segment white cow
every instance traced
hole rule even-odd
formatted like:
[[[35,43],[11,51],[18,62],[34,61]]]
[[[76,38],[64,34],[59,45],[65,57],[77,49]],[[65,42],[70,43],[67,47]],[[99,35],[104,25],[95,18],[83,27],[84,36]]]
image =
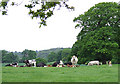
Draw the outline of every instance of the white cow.
[[[62,60],[61,59],[59,64],[62,65],[64,64]]]
[[[100,64],[99,61],[90,61],[88,64],[88,66],[93,65],[99,65]]]
[[[29,60],[29,63],[34,65],[32,66],[35,67],[36,67],[36,63],[35,59]]]
[[[71,60],[71,62],[73,66],[74,68],[76,63],[77,65],[78,60],[79,59],[75,56],[73,56]]]

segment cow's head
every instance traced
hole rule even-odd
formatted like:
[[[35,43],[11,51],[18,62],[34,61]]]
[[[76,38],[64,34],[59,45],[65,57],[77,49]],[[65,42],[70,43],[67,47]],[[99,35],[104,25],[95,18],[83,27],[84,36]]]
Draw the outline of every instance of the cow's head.
[[[18,63],[16,62],[14,63],[11,64],[13,65],[18,65]]]
[[[76,57],[77,56],[73,56],[72,58],[74,62],[76,58]]]

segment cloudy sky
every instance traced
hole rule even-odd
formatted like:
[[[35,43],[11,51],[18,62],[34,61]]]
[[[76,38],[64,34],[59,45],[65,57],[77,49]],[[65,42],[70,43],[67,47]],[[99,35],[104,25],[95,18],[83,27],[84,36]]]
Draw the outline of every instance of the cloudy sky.
[[[79,15],[84,13],[86,11],[91,7],[98,3],[103,2],[119,2],[119,0],[69,0],[69,2],[67,2],[70,6],[74,6],[75,7],[75,11],[70,11],[65,8],[62,8],[59,10],[54,11],[54,15],[47,20],[47,25],[46,27],[42,26],[43,27],[39,28],[38,20],[34,19],[33,21],[28,14],[28,9],[24,7],[24,4],[26,0],[20,0],[24,2],[21,5],[8,8],[8,14],[9,15],[5,16],[0,15],[0,39],[1,37],[0,44],[0,50],[4,50],[3,49],[10,51],[23,51],[24,49],[37,50],[41,50],[53,48],[57,48],[64,47],[62,48],[71,47],[75,42],[77,40],[76,37],[80,31],[79,27],[78,29],[74,29],[75,23],[73,23],[73,19]]]

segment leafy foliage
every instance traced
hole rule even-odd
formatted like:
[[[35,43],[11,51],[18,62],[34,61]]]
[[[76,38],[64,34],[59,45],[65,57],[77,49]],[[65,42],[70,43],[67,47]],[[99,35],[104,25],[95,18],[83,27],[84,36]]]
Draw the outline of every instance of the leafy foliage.
[[[34,51],[25,49],[22,53],[23,55],[23,57],[21,61],[34,59],[36,58],[36,52]]]
[[[46,20],[54,14],[53,12],[55,8],[59,6],[59,10],[61,7],[66,7],[67,9],[74,10],[74,8],[72,5],[71,8],[68,4],[67,5],[65,1],[53,2],[54,1],[48,2],[44,0],[40,1],[42,0],[30,0],[30,3],[26,4],[25,7],[27,7],[29,9],[29,13],[28,14],[33,18],[31,19],[35,18],[39,18],[40,20],[40,27],[43,25],[44,26],[48,25],[46,24]],[[0,7],[2,11],[2,15],[7,15],[7,9],[9,1],[10,0],[2,0],[0,3]],[[11,1],[11,6],[18,5],[18,3],[12,2]],[[39,5],[39,9],[38,7]]]
[[[85,63],[86,61],[93,60],[98,60],[103,62],[104,63],[108,60],[113,60],[111,59],[118,56],[118,52],[120,48],[120,38],[118,37],[120,32],[120,13],[120,7],[117,3],[111,2],[105,2],[97,4],[95,6],[91,7],[88,11],[83,14],[80,15],[73,20],[74,22],[78,22],[78,24],[74,27],[78,27],[82,28],[81,32],[78,34],[77,39],[77,43],[76,41],[72,48],[72,54],[77,55],[80,63]]]
[[[71,50],[70,48],[53,48],[51,49],[39,51],[35,51],[26,49],[24,51],[20,52],[14,51],[16,52],[9,52],[5,50],[3,50],[1,51],[2,55],[2,61],[3,63],[7,63],[16,62],[23,63],[24,60],[27,60],[36,59],[37,63],[44,62],[42,63],[47,63],[49,58],[50,61],[52,58],[52,62],[57,61],[64,60],[64,58],[66,62],[67,61],[69,56],[70,56]],[[54,54],[51,54],[52,53]]]
[[[52,52],[48,55],[48,62],[58,61],[62,60],[63,62],[67,62],[71,60],[71,49],[70,48],[66,48],[56,53]]]
[[[51,49],[45,50],[37,51],[37,58],[42,58],[46,60],[48,60],[48,55],[52,52],[57,53],[65,48],[53,48]]]
[[[0,3],[0,7],[2,10],[2,15],[7,15],[7,8],[8,0],[2,0]]]
[[[2,51],[2,63],[9,63],[14,62],[18,62],[18,56],[13,53],[14,52],[10,52],[3,50]]]
[[[51,52],[48,56],[48,62],[52,62],[55,61],[57,54],[53,52]]]
[[[45,63],[46,65],[47,61],[45,59],[41,58],[36,58],[36,62],[37,64],[43,62],[41,63]]]

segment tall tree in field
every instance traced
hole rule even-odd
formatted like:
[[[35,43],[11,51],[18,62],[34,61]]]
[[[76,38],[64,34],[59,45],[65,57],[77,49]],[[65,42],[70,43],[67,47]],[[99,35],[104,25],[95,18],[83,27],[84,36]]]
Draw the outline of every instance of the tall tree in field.
[[[95,6],[91,7],[88,11],[83,14],[80,15],[74,19],[74,22],[78,22],[78,24],[74,27],[78,27],[82,28],[81,32],[78,34],[77,39],[77,43],[76,41],[72,48],[72,54],[74,54],[78,56],[79,57],[79,61],[80,63],[84,63],[89,60],[94,60],[96,59],[105,63],[105,61],[110,60],[114,57],[117,57],[120,49],[120,40],[119,36],[120,30],[120,5],[116,4],[118,3],[110,2],[105,2],[97,4]]]

